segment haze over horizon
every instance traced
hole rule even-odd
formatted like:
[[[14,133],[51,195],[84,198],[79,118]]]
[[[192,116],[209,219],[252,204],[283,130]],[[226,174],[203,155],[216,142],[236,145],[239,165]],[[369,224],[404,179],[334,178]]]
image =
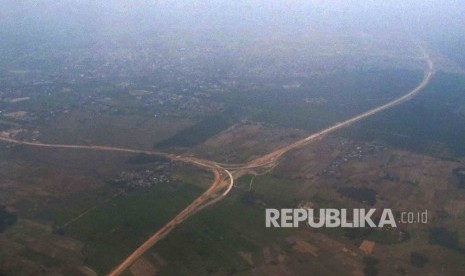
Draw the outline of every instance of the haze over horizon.
[[[0,23],[5,27],[0,30],[2,35],[21,36],[25,39],[29,36],[50,39],[59,37],[89,39],[102,39],[110,37],[148,35],[156,31],[195,30],[230,32],[233,36],[235,31],[244,30],[259,32],[264,29],[274,30],[303,31],[309,27],[317,27],[330,28],[338,31],[405,32],[434,39],[444,38],[444,36],[459,36],[465,33],[464,5],[459,1],[448,0],[444,1],[434,0],[426,1],[404,0],[378,1],[355,0],[345,1],[318,1],[290,0],[286,1],[244,0],[228,2],[220,1],[131,1],[83,1],[70,0],[55,2],[44,0],[27,0],[17,1],[5,0],[0,11]]]

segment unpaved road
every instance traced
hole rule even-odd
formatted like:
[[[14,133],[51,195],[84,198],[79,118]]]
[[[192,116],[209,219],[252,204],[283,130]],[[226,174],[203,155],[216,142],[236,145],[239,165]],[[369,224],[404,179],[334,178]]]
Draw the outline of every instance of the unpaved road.
[[[113,276],[121,274],[141,256],[157,242],[164,237],[179,224],[200,210],[213,204],[219,201],[225,197],[233,187],[234,179],[247,174],[255,173],[256,170],[273,168],[280,157],[290,151],[303,146],[313,141],[320,139],[324,136],[337,130],[380,112],[391,108],[406,101],[411,99],[424,89],[429,82],[433,74],[433,63],[422,47],[421,49],[425,59],[428,64],[428,69],[425,73],[422,82],[415,88],[403,96],[392,101],[322,130],[307,137],[265,155],[243,164],[226,164],[194,157],[184,156],[176,156],[172,154],[156,151],[151,151],[105,146],[89,145],[91,146],[81,145],[51,144],[18,140],[0,136],[0,140],[9,143],[46,148],[103,151],[121,152],[130,153],[139,153],[162,156],[174,161],[184,162],[213,172],[214,180],[208,189],[171,220],[155,233],[129,256],[109,274]]]

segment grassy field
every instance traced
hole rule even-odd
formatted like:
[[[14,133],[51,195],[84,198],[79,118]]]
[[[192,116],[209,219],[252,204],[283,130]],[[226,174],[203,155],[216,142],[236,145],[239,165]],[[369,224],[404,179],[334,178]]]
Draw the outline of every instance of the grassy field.
[[[18,215],[18,222],[8,227],[0,243],[6,250],[0,256],[5,272],[42,269],[49,272],[56,270],[68,273],[78,268],[80,263],[84,266],[89,266],[100,274],[105,274],[115,266],[146,239],[203,192],[205,185],[211,182],[212,178],[209,172],[201,171],[196,168],[170,162],[160,159],[149,159],[134,155],[73,151],[50,151],[25,147],[15,147],[4,151],[4,157],[11,161],[2,166],[0,173],[7,175],[5,183],[15,183],[15,189],[11,189],[11,185],[1,185],[3,202],[9,202],[8,207]],[[165,168],[162,173],[170,178],[169,182],[159,182],[150,187],[125,190],[110,184],[123,171],[153,170],[161,165]],[[80,244],[70,249],[70,244]],[[188,174],[193,177],[181,177]]]
[[[202,190],[189,185],[183,185],[173,192],[168,183],[165,187],[157,187],[146,190],[136,191],[122,195],[88,213],[85,217],[65,228],[65,234],[84,242],[85,246],[84,253],[86,263],[101,273],[106,273],[132,252],[138,246],[153,233],[162,226],[196,197]]]
[[[187,221],[156,246],[153,250],[170,264],[161,268],[160,275],[184,275],[188,274],[201,275],[214,273],[225,274],[236,273],[250,269],[251,265],[239,256],[239,252],[251,254],[254,261],[259,263],[263,258],[261,252],[263,247],[272,241],[284,247],[283,237],[290,231],[277,229],[265,229],[264,209],[256,206],[249,206],[230,199],[202,212]]]
[[[282,89],[257,89],[253,91],[240,91],[223,95],[221,99],[226,104],[237,110],[243,110],[242,114],[246,115],[249,119],[287,128],[297,128],[312,132],[339,121],[372,108],[402,95],[417,85],[421,80],[423,72],[400,70],[363,71],[338,72],[320,75],[303,81],[300,87],[289,91]],[[324,99],[321,103],[318,99]]]
[[[462,75],[443,74],[439,72],[433,77],[432,81],[420,95],[414,99],[385,112],[376,115],[356,124],[352,127],[340,131],[341,134],[355,139],[376,140],[398,147],[417,152],[424,153],[443,158],[457,158],[465,155],[465,145],[462,140],[465,135],[465,80]]]

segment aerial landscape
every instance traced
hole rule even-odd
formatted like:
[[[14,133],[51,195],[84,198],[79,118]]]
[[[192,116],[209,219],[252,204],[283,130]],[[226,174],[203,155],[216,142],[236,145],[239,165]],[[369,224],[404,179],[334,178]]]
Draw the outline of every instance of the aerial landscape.
[[[0,11],[0,241],[0,276],[19,275],[394,275],[465,275],[465,51],[465,4],[453,0],[405,1],[320,0],[156,1],[21,0],[5,0]]]

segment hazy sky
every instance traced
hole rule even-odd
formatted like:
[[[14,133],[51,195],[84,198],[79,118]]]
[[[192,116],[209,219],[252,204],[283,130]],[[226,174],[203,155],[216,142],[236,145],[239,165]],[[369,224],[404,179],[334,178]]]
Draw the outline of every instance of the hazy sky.
[[[215,0],[196,1],[192,0],[134,0],[130,1],[118,0],[93,1],[89,0],[2,0],[0,10],[0,47],[12,47],[10,42],[14,41],[20,46],[24,40],[33,39],[38,45],[42,41],[53,41],[53,43],[83,41],[96,41],[110,38],[121,37],[137,38],[137,36],[147,36],[155,32],[190,33],[196,34],[221,32],[233,36],[239,32],[258,33],[265,31],[282,30],[293,32],[305,32],[309,27],[333,29],[343,34],[354,31],[358,32],[387,33],[406,33],[434,40],[452,40],[456,37],[465,37],[465,2],[457,0],[340,0],[237,0],[233,1]]]
[[[123,24],[132,28],[155,27],[162,22],[173,24],[181,23],[226,24],[232,26],[246,22],[258,22],[287,24],[291,25],[300,22],[314,21],[324,24],[336,25],[341,24],[360,27],[369,23],[379,26],[389,26],[402,25],[406,27],[418,28],[421,24],[438,29],[457,28],[465,26],[465,5],[464,1],[442,0],[387,0],[383,1],[375,0],[240,0],[231,1],[217,0],[194,1],[190,0],[183,1],[165,0],[134,0],[130,1],[116,0],[95,1],[85,0],[62,0],[58,1],[44,0],[3,0],[0,9],[0,17],[3,24],[8,23],[10,27],[21,27],[26,28],[29,23],[39,29],[43,26],[39,24],[61,24],[67,26],[78,26],[91,29],[112,28],[111,24]]]

